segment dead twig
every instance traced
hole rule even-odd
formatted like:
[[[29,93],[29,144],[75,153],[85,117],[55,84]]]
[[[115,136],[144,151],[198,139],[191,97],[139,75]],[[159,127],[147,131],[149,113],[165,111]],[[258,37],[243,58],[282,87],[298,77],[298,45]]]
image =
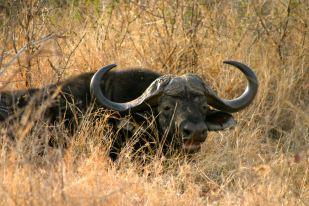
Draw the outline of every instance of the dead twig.
[[[35,46],[52,39],[61,38],[63,38],[64,37],[59,35],[53,34],[49,34],[36,41],[33,41],[24,45],[8,63],[2,65],[0,69],[0,75],[4,73],[7,68],[13,64],[15,60],[19,58],[20,54],[21,56],[23,52],[24,53],[29,46]],[[2,58],[1,61],[3,61]]]

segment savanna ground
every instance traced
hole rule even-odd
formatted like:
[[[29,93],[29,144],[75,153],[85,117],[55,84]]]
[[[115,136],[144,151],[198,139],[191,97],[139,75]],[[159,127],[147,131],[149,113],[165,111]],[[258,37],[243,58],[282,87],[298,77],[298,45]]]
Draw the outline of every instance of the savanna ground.
[[[91,122],[92,115],[86,115],[77,132],[71,137],[60,124],[53,127],[45,124],[39,116],[44,109],[28,109],[21,120],[15,124],[1,126],[0,184],[0,205],[206,205],[309,205],[309,130],[309,107],[308,8],[308,1],[298,0],[216,1],[181,0],[175,1],[153,0],[146,1],[86,0],[47,1],[33,0],[0,0],[1,46],[0,50],[1,90],[42,87],[82,72],[95,70],[106,64],[117,63],[119,68],[138,66],[149,68],[164,73],[181,74],[193,72],[208,80],[222,97],[231,98],[241,94],[246,82],[239,72],[224,65],[221,61],[231,59],[246,63],[256,71],[260,82],[258,95],[251,106],[235,115],[238,122],[236,128],[216,133],[210,133],[200,152],[191,158],[154,156],[150,164],[141,165],[130,159],[129,147],[125,148],[117,162],[110,162],[107,153],[108,144],[101,140],[113,137],[106,122],[108,112],[93,126]],[[67,149],[45,147],[46,155],[38,155],[39,142],[38,137],[68,139],[70,143]],[[17,139],[13,142],[7,134],[8,130],[17,134]],[[16,55],[23,48],[23,54]]]

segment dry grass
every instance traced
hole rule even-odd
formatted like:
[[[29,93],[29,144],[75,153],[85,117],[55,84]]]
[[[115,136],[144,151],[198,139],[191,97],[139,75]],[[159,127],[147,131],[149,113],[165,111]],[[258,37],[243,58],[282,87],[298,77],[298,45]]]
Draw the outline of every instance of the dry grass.
[[[257,73],[260,83],[259,94],[251,106],[236,115],[238,122],[236,127],[228,131],[210,134],[201,151],[191,159],[154,157],[152,163],[142,166],[129,160],[127,152],[123,152],[119,162],[111,163],[106,154],[107,143],[101,141],[113,136],[106,124],[107,113],[94,129],[90,125],[91,115],[86,116],[78,132],[71,138],[60,125],[52,128],[40,123],[40,109],[33,118],[27,117],[19,124],[1,126],[0,185],[0,205],[206,205],[306,205],[309,201],[309,159],[308,114],[309,110],[308,7],[308,2],[300,0],[269,1],[265,0],[252,1],[151,1],[90,1],[70,1],[66,4],[32,0],[26,1],[0,1],[1,49],[1,89],[13,89],[34,86],[40,87],[58,81],[75,74],[96,69],[113,61],[121,67],[142,66],[164,73],[181,74],[188,72],[195,72],[209,81],[222,97],[238,96],[244,86],[244,81],[238,73],[222,65],[222,61],[228,59],[238,60],[251,66]],[[48,148],[47,156],[37,156],[38,147],[50,136],[60,139],[70,138],[72,142],[67,150]],[[28,42],[29,48],[11,66],[4,67],[20,48]],[[37,46],[29,44],[51,33],[61,36]],[[17,142],[11,142],[6,134],[7,129],[19,134]]]

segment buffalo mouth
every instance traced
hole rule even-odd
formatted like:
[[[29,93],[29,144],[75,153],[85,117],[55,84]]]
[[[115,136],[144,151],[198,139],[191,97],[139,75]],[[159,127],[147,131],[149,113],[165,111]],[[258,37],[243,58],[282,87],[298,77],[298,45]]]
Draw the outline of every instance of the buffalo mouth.
[[[183,148],[184,152],[189,153],[193,153],[198,152],[201,148],[201,146],[203,142],[191,140],[184,140],[182,144],[182,150]]]

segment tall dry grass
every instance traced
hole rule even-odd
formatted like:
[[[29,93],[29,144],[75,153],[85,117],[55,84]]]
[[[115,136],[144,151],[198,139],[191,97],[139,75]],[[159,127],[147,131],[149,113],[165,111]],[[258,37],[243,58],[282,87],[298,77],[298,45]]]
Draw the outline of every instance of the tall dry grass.
[[[110,114],[105,113],[93,128],[92,115],[86,114],[77,132],[72,136],[67,133],[61,124],[53,126],[44,124],[41,118],[41,110],[30,108],[21,121],[1,126],[0,205],[206,205],[307,205],[309,201],[309,153],[308,124],[309,101],[308,16],[308,1],[297,0],[270,1],[266,0],[250,1],[237,0],[233,1],[117,1],[113,0],[99,1],[55,1],[0,1],[1,49],[1,90],[18,89],[31,86],[41,87],[82,72],[95,70],[103,65],[115,62],[122,68],[134,66],[146,67],[159,72],[177,74],[192,72],[198,74],[212,84],[221,96],[231,98],[240,94],[246,83],[242,76],[222,64],[222,60],[233,59],[249,64],[257,73],[260,83],[259,93],[252,105],[236,115],[238,123],[234,129],[210,134],[201,151],[192,158],[179,157],[167,158],[154,156],[150,164],[141,165],[129,159],[129,148],[125,148],[117,162],[111,162],[107,156],[108,139],[114,137],[105,121]],[[59,141],[69,139],[70,143],[67,149],[43,147],[47,154],[43,156],[37,155],[51,136]],[[25,52],[12,64],[7,64],[25,44]],[[39,44],[32,44],[51,33],[56,37]],[[11,131],[19,137],[13,142],[10,138]]]

